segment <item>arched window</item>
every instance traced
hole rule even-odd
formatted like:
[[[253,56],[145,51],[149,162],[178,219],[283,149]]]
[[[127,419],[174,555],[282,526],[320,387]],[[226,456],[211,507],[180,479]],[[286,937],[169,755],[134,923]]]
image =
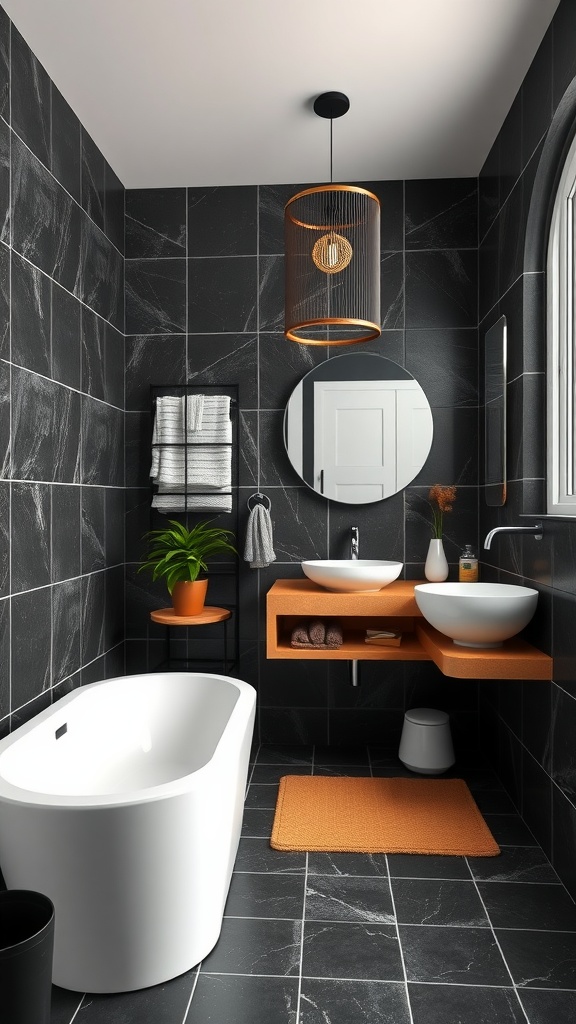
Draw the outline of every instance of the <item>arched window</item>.
[[[576,137],[568,152],[560,178],[554,203],[550,228],[547,264],[547,342],[548,431],[547,474],[548,481],[547,510],[549,514],[576,515],[576,302],[575,287],[576,255]]]

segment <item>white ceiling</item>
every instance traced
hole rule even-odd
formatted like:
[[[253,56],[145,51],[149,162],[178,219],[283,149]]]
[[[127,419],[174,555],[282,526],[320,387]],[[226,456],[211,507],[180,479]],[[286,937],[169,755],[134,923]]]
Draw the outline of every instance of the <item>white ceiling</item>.
[[[334,180],[366,180],[477,175],[560,0],[90,0],[2,0],[7,11],[127,188],[307,182],[329,178],[329,122],[314,115],[310,103],[321,91],[344,91],[352,102],[347,116],[334,122]]]

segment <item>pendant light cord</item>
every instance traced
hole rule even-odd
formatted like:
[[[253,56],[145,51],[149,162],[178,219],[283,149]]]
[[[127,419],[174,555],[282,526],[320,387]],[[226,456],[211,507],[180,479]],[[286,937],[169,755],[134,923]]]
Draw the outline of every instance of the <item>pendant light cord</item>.
[[[330,183],[333,184],[333,120],[334,119],[330,118]]]

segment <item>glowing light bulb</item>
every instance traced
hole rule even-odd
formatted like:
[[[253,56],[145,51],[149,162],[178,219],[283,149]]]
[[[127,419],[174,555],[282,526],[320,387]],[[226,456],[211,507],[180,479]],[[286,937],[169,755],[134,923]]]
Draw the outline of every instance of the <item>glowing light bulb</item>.
[[[347,267],[351,261],[353,253],[351,243],[343,236],[332,232],[320,237],[316,242],[312,250],[312,259],[318,269],[325,273],[330,274],[338,273]]]

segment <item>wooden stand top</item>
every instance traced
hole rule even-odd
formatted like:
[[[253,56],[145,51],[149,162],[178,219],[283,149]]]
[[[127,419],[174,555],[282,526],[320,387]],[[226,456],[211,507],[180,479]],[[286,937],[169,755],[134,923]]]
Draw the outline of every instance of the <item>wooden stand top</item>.
[[[414,597],[414,587],[419,581],[409,581],[397,580],[376,591],[336,592],[326,590],[307,578],[301,579],[277,580],[267,593],[267,603],[269,611],[277,614],[318,615],[371,615],[422,616]]]
[[[200,614],[193,616],[183,616],[175,614],[174,609],[170,607],[155,610],[150,612],[150,617],[153,621],[170,626],[192,626],[212,623],[224,621],[231,617],[231,611],[225,608],[214,606],[205,606]]]

